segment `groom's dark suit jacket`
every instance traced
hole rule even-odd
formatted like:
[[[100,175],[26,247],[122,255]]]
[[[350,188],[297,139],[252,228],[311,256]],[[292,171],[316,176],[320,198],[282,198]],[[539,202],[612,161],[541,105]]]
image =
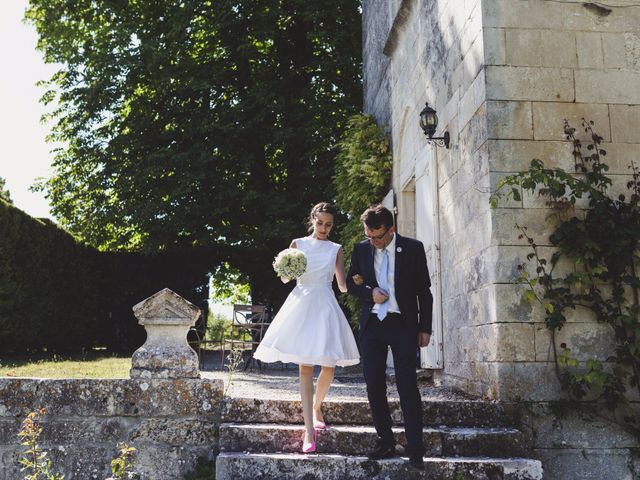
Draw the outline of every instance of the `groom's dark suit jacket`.
[[[396,234],[395,255],[395,296],[402,315],[402,319],[408,329],[415,331],[417,340],[417,331],[432,333],[432,312],[433,298],[430,291],[430,280],[424,248],[422,242]],[[364,330],[374,304],[372,296],[373,288],[378,287],[375,274],[374,261],[375,248],[366,240],[355,246],[347,279],[348,291],[361,299],[360,326],[360,333]],[[364,283],[356,286],[352,278],[356,273],[364,277]]]

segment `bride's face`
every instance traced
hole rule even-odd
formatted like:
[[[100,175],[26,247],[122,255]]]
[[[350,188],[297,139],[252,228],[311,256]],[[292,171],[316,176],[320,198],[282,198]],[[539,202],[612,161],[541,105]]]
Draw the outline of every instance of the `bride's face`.
[[[320,240],[325,240],[327,239],[332,228],[334,220],[333,215],[325,212],[320,213],[316,214],[313,220],[313,236]]]

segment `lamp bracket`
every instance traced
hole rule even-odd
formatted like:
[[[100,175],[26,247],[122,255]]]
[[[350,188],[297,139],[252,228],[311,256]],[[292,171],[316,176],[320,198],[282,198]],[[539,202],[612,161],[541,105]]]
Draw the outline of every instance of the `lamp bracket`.
[[[449,149],[450,141],[450,136],[448,131],[445,131],[442,137],[427,137],[427,141],[432,144]]]

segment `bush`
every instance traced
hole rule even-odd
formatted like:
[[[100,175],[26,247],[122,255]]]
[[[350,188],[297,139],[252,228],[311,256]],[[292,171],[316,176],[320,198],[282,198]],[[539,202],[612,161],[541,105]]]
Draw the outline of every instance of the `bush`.
[[[146,255],[141,253],[101,252],[77,241],[71,235],[48,220],[34,218],[0,199],[0,331],[0,354],[43,351],[63,353],[74,352],[98,346],[107,346],[110,350],[131,351],[141,345],[145,338],[144,329],[137,324],[132,312],[132,306],[166,287],[171,289],[200,308],[205,319],[208,312],[207,274],[215,260],[215,252],[191,249],[178,250],[155,255]]]
[[[383,128],[377,126],[374,116],[359,114],[349,118],[346,130],[339,145],[335,175],[333,180],[337,195],[337,205],[346,217],[347,221],[340,231],[340,237],[345,253],[345,258],[349,261],[354,245],[363,239],[363,229],[359,217],[365,209],[373,204],[380,203],[390,188],[392,165],[392,157],[387,136]],[[340,301],[351,311],[351,322],[354,326],[358,325],[359,302],[354,296],[344,295]]]
[[[95,345],[101,333],[101,295],[106,280],[97,272],[98,252],[75,241],[73,237],[50,222],[33,218],[0,199],[0,231],[4,233],[0,239],[0,352],[15,352],[47,348],[63,351],[74,350]]]

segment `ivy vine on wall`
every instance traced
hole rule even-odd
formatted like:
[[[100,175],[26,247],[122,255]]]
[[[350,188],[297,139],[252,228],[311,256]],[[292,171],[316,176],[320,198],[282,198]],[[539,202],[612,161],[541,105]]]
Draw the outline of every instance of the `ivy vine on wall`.
[[[370,205],[380,203],[390,188],[392,167],[392,157],[388,137],[383,128],[377,125],[374,116],[359,114],[350,117],[345,131],[338,145],[339,152],[337,156],[336,171],[333,179],[337,206],[347,218],[340,231],[340,239],[344,249],[346,260],[350,259],[354,245],[364,238],[360,215]],[[352,325],[357,325],[358,301],[352,296],[344,295],[341,300],[352,313]]]
[[[588,139],[584,146],[575,130],[565,119],[564,132],[573,149],[575,172],[568,172],[560,168],[548,169],[541,160],[533,159],[528,170],[503,178],[491,198],[492,207],[496,208],[501,197],[510,197],[517,201],[521,199],[521,191],[540,194],[559,220],[548,241],[556,248],[550,258],[543,258],[540,248],[525,226],[515,225],[520,231],[519,239],[526,239],[530,248],[526,262],[518,266],[517,283],[525,285],[524,297],[527,301],[540,303],[544,309],[546,327],[550,330],[558,377],[571,398],[577,400],[591,400],[596,413],[612,419],[640,438],[640,414],[629,400],[631,389],[640,394],[640,310],[639,301],[640,279],[640,172],[632,161],[622,194],[614,195],[612,178],[608,173],[609,167],[605,162],[606,151],[602,148],[603,138],[594,131],[594,122],[582,119],[582,126]],[[569,311],[582,309],[592,312],[598,321],[610,325],[615,346],[606,359],[577,359],[570,345],[556,345],[556,332],[564,327]],[[573,269],[558,268],[560,262],[567,260],[573,264]]]

